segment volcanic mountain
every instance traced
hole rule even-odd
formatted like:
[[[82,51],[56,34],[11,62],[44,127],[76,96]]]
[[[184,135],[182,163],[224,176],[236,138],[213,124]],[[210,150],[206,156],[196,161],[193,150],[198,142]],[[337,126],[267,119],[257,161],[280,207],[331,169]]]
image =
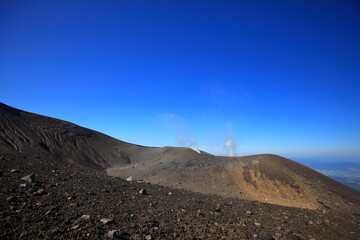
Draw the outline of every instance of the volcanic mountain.
[[[294,207],[313,209],[331,209],[355,211],[359,212],[360,198],[360,193],[292,160],[275,155],[267,154],[239,157],[227,157],[215,156],[202,151],[198,152],[190,148],[170,147],[145,147],[121,141],[101,133],[64,121],[19,110],[0,103],[0,151],[6,153],[20,153],[29,157],[45,156],[60,162],[70,163],[80,168],[106,172],[110,175],[126,179],[130,176],[135,180],[203,193],[263,202]]]

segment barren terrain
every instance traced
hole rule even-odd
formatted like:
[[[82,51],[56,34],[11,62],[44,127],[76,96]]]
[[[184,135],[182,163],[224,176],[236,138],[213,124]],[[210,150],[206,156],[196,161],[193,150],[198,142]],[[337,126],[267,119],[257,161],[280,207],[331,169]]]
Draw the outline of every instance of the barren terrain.
[[[145,147],[124,142],[68,122],[26,112],[0,104],[0,157],[1,239],[101,239],[110,237],[124,239],[328,239],[360,239],[360,193],[294,161],[276,155],[266,154],[243,157],[219,157],[203,152],[199,153],[189,148],[164,147],[160,148]],[[33,173],[35,178],[29,182],[20,178]],[[125,181],[130,177],[133,181]]]

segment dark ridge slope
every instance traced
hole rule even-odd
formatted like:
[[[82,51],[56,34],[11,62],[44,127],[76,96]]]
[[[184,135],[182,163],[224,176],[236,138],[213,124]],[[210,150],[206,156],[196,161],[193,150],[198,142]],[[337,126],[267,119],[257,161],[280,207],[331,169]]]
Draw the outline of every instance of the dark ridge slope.
[[[68,122],[23,111],[8,106],[4,104],[0,103],[0,151],[5,152],[20,152],[27,156],[44,155],[56,157],[63,161],[75,164],[83,167],[95,169],[104,169],[109,167],[113,164],[129,163],[130,161],[126,153],[121,150],[129,144],[118,140],[98,132],[78,126]],[[134,149],[138,146],[133,145]]]

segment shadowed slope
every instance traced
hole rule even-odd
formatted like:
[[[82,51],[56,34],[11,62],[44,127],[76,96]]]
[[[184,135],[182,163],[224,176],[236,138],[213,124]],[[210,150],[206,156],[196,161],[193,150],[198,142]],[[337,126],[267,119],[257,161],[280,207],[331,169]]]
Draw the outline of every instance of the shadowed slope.
[[[0,103],[0,150],[4,152],[10,152],[17,151],[29,156],[43,155],[47,155],[58,158],[64,161],[88,168],[97,169],[104,169],[116,163],[129,163],[130,161],[126,154],[122,149],[127,147],[129,144],[115,139],[101,133],[95,131],[80,127],[74,124],[64,121],[19,110]]]
[[[94,169],[107,169],[107,174],[124,178],[132,177],[153,183],[205,193],[254,200],[276,204],[313,209],[318,208],[347,209],[359,211],[360,193],[345,186],[315,171],[296,162],[279,156],[267,154],[242,157],[219,157],[203,152],[199,153],[189,148],[169,147],[156,148],[139,146],[121,141],[100,133],[60,120],[18,110],[0,103],[0,151],[9,153],[20,152],[29,157],[42,156],[50,157],[82,167]]]

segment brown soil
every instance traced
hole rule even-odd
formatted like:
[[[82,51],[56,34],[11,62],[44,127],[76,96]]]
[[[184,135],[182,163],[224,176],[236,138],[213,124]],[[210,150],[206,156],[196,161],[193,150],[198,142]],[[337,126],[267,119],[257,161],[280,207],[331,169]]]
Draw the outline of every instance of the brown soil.
[[[274,155],[267,154],[242,157],[220,157],[204,154],[199,154],[190,149],[167,147],[146,150],[146,159],[135,161],[129,164],[116,166],[106,169],[109,175],[121,177],[125,179],[130,176],[136,179],[141,179],[147,182],[209,194],[216,194],[227,197],[235,197],[288,206],[312,209],[319,209],[330,208],[343,210],[348,209],[359,212],[360,193],[341,184],[313,170],[293,161]],[[137,152],[130,157],[134,159],[142,159],[141,153]]]

